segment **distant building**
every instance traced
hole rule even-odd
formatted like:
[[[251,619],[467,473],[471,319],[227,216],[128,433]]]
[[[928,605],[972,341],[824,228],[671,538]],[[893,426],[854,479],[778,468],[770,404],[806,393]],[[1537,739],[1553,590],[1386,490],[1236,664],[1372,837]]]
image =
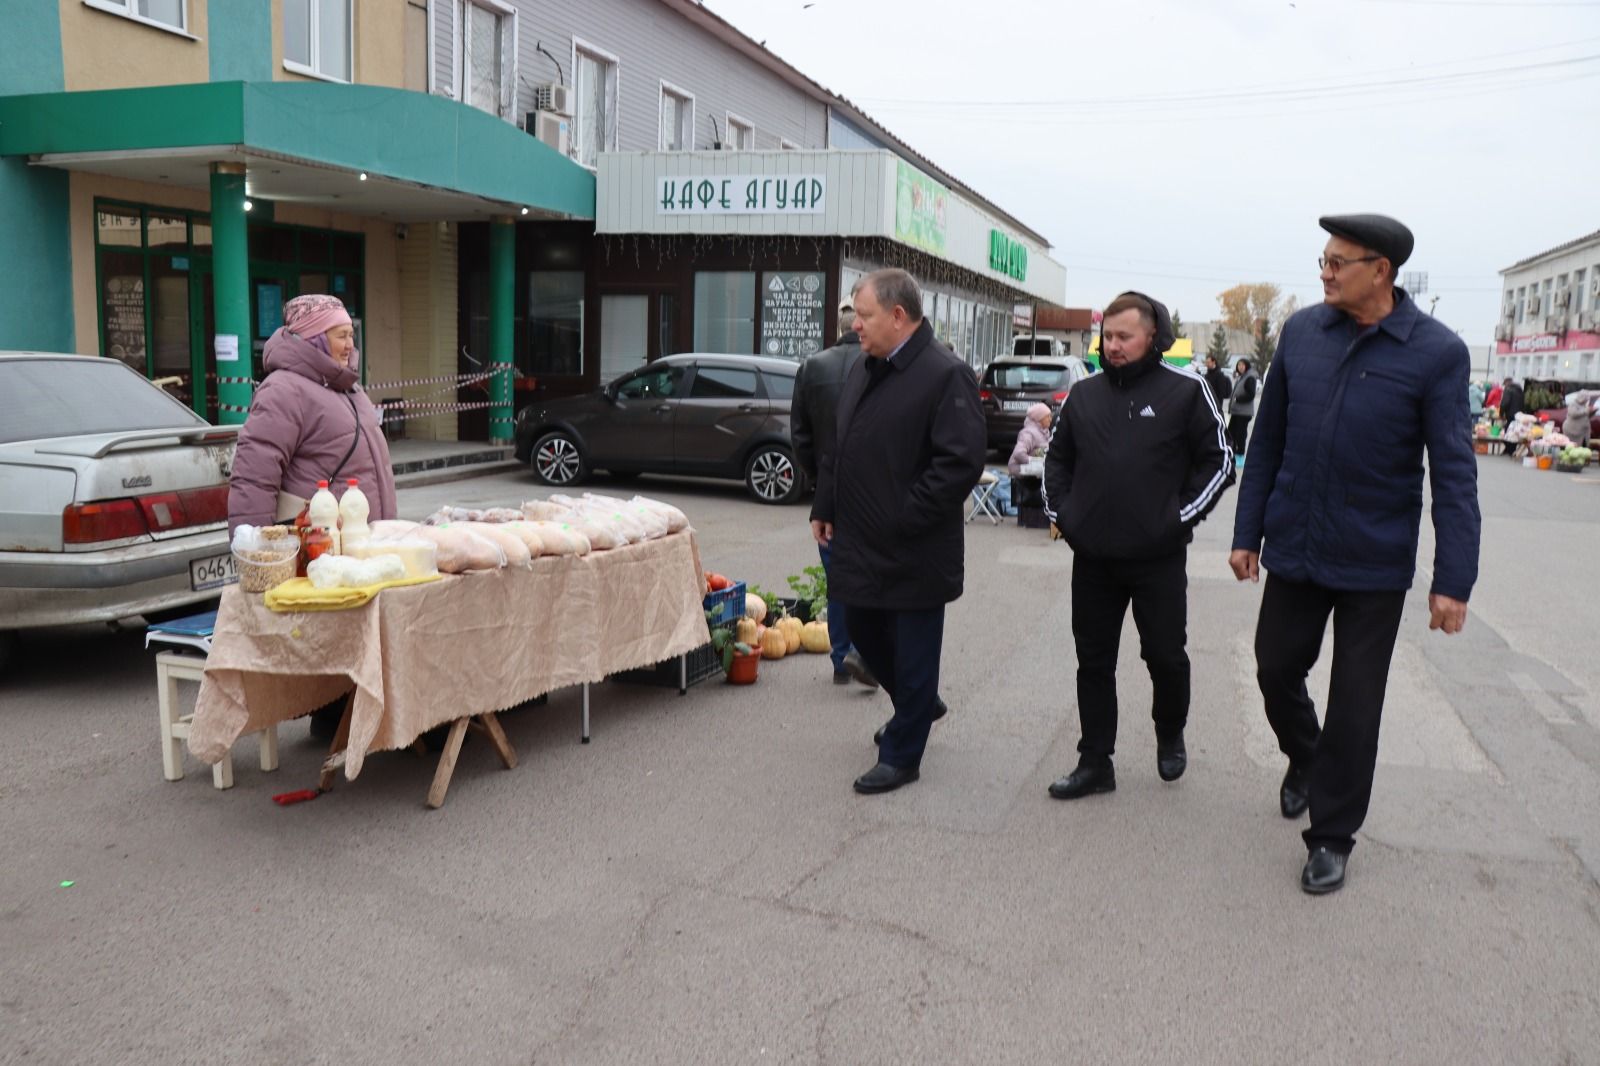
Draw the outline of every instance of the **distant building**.
[[[1500,377],[1561,379],[1565,381],[1600,382],[1600,229],[1518,262],[1500,272],[1503,280],[1502,316],[1495,329],[1494,375]]]

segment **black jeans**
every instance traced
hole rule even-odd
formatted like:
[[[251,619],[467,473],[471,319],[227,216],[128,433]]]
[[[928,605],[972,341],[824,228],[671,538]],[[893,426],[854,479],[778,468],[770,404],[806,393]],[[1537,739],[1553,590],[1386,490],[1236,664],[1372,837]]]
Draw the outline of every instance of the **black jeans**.
[[[1130,603],[1153,688],[1152,716],[1158,735],[1166,737],[1184,730],[1190,703],[1190,663],[1186,653],[1186,549],[1160,559],[1134,561],[1114,560],[1077,555],[1074,559],[1071,588],[1072,626],[1078,659],[1077,688],[1081,734],[1078,749],[1085,761],[1107,764],[1114,753],[1118,719],[1116,672],[1122,627]]]
[[[901,769],[919,769],[933,721],[937,701],[945,608],[899,611],[849,605],[847,609],[851,637],[857,652],[893,702],[894,714],[885,728],[878,761]]]
[[[1245,457],[1248,435],[1248,426],[1252,416],[1248,415],[1232,415],[1229,420],[1228,431],[1234,452],[1237,457]]]
[[[1309,849],[1322,846],[1347,855],[1369,808],[1382,712],[1390,663],[1404,605],[1405,591],[1339,591],[1269,575],[1264,589],[1255,642],[1258,681],[1269,722],[1292,765],[1310,769],[1310,826],[1303,835]],[[1320,727],[1305,679],[1319,656],[1330,612],[1333,618],[1333,655],[1325,721]]]

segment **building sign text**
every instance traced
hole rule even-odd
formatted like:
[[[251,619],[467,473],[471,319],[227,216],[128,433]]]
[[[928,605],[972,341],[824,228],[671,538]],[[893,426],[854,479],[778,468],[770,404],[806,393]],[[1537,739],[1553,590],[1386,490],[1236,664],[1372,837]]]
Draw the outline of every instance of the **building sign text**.
[[[826,182],[821,175],[715,175],[711,176],[664,176],[658,178],[657,213],[666,215],[763,214],[793,215],[822,213],[825,206]]]

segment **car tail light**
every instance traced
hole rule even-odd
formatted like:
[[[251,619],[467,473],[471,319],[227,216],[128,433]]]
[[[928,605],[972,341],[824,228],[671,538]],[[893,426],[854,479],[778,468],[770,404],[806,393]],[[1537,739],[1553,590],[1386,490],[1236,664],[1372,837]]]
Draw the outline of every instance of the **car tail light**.
[[[1067,398],[1069,392],[1064,390],[1053,394],[1053,401],[1059,405]]]
[[[113,541],[145,536],[148,530],[144,513],[138,503],[130,498],[70,505],[63,511],[63,541],[68,544],[82,544]]]
[[[991,402],[994,398],[993,393],[988,390],[980,390],[980,401],[985,402]]]
[[[156,533],[221,522],[227,519],[228,486],[221,485],[202,489],[152,494],[139,497],[137,501],[149,529]]]

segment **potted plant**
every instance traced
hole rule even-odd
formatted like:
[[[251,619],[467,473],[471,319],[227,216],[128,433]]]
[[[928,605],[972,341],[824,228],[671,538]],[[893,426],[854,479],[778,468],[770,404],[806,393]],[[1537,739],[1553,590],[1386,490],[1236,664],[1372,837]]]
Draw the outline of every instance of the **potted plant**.
[[[734,623],[712,624],[712,612],[706,612],[713,650],[720,658],[728,682],[735,684],[753,684],[757,679],[758,665],[761,657],[760,652],[749,644],[738,639]]]
[[[804,568],[801,575],[789,575],[786,580],[794,594],[794,599],[781,601],[787,614],[797,618],[802,622],[819,621],[825,618],[827,603],[827,581],[825,569],[819,565]]]

